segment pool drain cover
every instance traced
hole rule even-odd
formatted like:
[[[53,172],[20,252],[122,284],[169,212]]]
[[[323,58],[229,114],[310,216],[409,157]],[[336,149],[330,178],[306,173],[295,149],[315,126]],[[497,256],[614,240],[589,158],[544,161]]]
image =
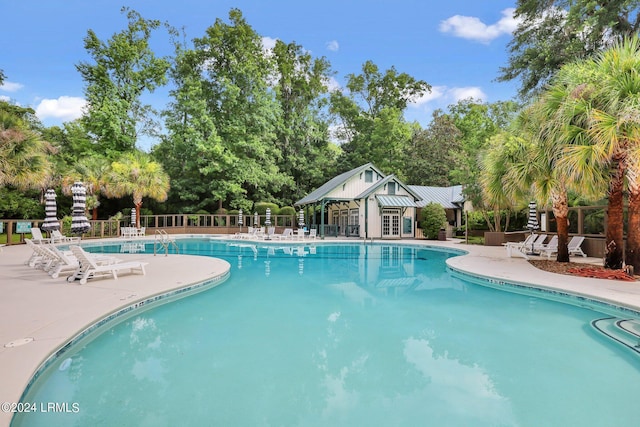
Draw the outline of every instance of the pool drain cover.
[[[34,340],[31,336],[26,338],[18,339],[10,342],[4,345],[4,347],[9,348],[11,348],[21,346],[29,343],[33,341]]]

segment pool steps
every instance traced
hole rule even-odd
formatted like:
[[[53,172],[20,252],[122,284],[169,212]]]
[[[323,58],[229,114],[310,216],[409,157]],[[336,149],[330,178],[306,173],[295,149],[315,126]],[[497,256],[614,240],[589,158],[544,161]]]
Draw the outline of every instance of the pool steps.
[[[613,317],[607,317],[605,318],[597,319],[592,321],[591,324],[594,329],[604,335],[640,355],[640,322],[633,319],[624,319]]]

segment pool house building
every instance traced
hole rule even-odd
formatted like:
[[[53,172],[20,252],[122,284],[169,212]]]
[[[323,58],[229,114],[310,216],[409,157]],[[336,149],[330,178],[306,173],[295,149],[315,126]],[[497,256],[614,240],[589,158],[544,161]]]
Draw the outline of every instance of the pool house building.
[[[393,175],[386,175],[372,164],[368,163],[359,167],[339,175],[330,180],[303,198],[296,202],[296,206],[308,212],[316,212],[319,207],[319,215],[305,215],[311,219],[311,228],[318,228],[319,236],[341,236],[366,238],[391,239],[414,238],[416,217],[417,203],[422,200],[418,194]]]

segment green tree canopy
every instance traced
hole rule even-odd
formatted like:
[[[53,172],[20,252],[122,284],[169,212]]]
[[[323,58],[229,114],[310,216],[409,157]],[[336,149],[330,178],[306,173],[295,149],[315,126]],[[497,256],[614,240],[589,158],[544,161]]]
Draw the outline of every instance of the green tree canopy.
[[[331,104],[330,111],[338,117],[339,123],[337,137],[345,142],[342,146],[344,154],[339,160],[339,170],[344,171],[368,162],[373,162],[386,173],[393,173],[403,178],[404,174],[402,166],[412,133],[412,127],[404,120],[403,113],[409,102],[421,96],[432,88],[424,81],[416,79],[405,73],[398,73],[393,66],[383,74],[371,60],[362,65],[362,74],[348,74],[347,93],[335,90],[331,95]]]
[[[113,35],[107,42],[101,41],[93,30],[89,30],[84,40],[84,47],[92,58],[94,63],[80,62],[76,67],[85,82],[85,94],[88,104],[82,120],[87,130],[96,138],[101,152],[110,156],[135,148],[139,134],[153,134],[155,126],[151,107],[142,103],[141,97],[144,93],[153,92],[156,88],[165,84],[170,63],[167,59],[156,57],[149,43],[152,32],[160,27],[160,21],[143,19],[140,14],[127,8],[122,8],[128,19],[127,29]]]
[[[518,0],[515,15],[519,23],[509,47],[510,55],[507,66],[501,69],[500,81],[508,81],[520,78],[520,95],[525,98],[540,91],[551,78],[563,65],[592,56],[615,41],[637,33],[640,28],[640,1],[636,0]]]
[[[132,196],[136,210],[138,225],[139,227],[140,210],[144,197],[149,197],[158,201],[162,201],[166,200],[168,191],[170,186],[169,177],[164,171],[160,164],[152,160],[151,156],[145,153],[138,151],[125,153],[112,163],[105,181],[105,194],[109,197],[123,197],[128,195]]]

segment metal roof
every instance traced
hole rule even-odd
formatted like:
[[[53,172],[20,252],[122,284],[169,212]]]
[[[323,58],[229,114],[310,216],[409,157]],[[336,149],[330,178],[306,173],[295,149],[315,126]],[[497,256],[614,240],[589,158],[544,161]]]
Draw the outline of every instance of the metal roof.
[[[407,196],[389,195],[376,195],[377,203],[382,207],[417,207],[417,206],[413,199]]]
[[[327,194],[344,183],[353,176],[369,168],[370,168],[377,172],[379,175],[384,176],[384,174],[380,171],[371,163],[368,163],[359,167],[343,173],[333,178],[303,198],[297,201],[294,205],[302,205],[309,204],[321,201]]]
[[[408,187],[414,192],[420,196],[422,200],[417,203],[417,207],[423,207],[432,202],[438,203],[447,209],[452,209],[461,208],[464,202],[464,198],[462,194],[462,186],[460,185],[447,187],[441,187],[421,186],[409,185]]]
[[[400,186],[406,190],[410,195],[414,197],[414,199],[419,200],[420,196],[414,192],[410,187],[402,183],[396,176],[392,174],[378,181],[362,193],[355,197],[354,199],[360,199],[365,198],[372,194],[378,189],[390,181],[394,181]]]

